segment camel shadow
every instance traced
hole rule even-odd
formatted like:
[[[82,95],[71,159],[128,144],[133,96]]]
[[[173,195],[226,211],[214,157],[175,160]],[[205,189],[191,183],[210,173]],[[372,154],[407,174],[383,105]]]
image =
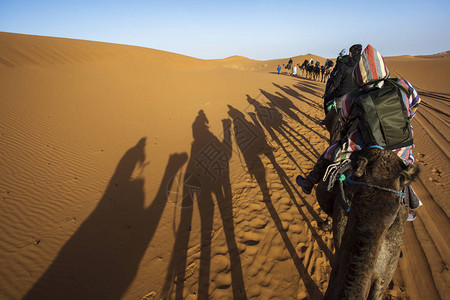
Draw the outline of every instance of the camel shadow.
[[[290,118],[294,120],[304,127],[308,128],[312,132],[324,140],[328,140],[328,138],[312,128],[306,125],[306,123],[296,114],[299,113],[304,117],[317,124],[318,124],[322,121],[313,117],[299,109],[292,101],[278,92],[274,95],[263,90],[259,91],[274,105],[284,114]]]
[[[313,163],[315,162],[319,154],[312,145],[309,140],[299,133],[286,122],[283,118],[283,116],[276,107],[270,102],[267,107],[261,104],[261,103],[247,95],[247,101],[254,106],[259,121],[264,127],[269,134],[272,140],[276,142],[280,146],[291,161],[301,170],[300,166],[285,147],[275,132],[277,132],[287,140],[297,151],[300,154]],[[301,150],[295,142],[296,142],[305,148],[309,150],[313,157]],[[309,145],[309,148],[297,137],[297,135]]]
[[[294,188],[287,175],[277,162],[273,153],[274,149],[266,143],[264,129],[259,123],[255,114],[250,113],[252,123],[246,119],[244,114],[230,105],[228,105],[229,109],[229,114],[233,120],[233,124],[235,136],[238,146],[242,154],[248,170],[252,178],[255,178],[263,195],[263,200],[278,230],[299,274],[303,281],[308,292],[312,299],[318,299],[322,297],[322,294],[304,266],[302,261],[283,227],[281,220],[272,202],[266,177],[266,169],[259,155],[265,155],[274,167],[284,187],[290,196],[291,199],[298,209],[311,231],[313,236],[317,240],[319,245],[329,259],[332,257],[331,252],[321,238],[303,212],[301,206],[295,199],[293,192]],[[321,219],[313,209],[310,207],[308,209],[315,218]],[[303,198],[305,205],[310,206]],[[250,145],[248,143],[249,139],[253,141]],[[254,139],[255,135],[258,138]]]
[[[309,106],[315,109],[322,110],[322,107],[315,102],[310,100],[295,90],[288,86],[281,86],[275,83],[273,83],[273,85],[281,90],[288,95],[289,95],[295,98]],[[304,90],[300,89],[300,90],[315,96],[320,97],[317,93],[310,89],[306,89]],[[308,84],[304,83],[299,82],[296,86],[295,84],[294,87],[297,87],[302,85],[306,85]]]
[[[233,219],[232,196],[229,169],[229,161],[232,155],[231,126],[231,121],[227,119],[223,120],[224,137],[222,142],[209,130],[207,117],[204,112],[200,110],[192,126],[194,140],[191,147],[191,153],[184,178],[180,220],[170,261],[162,291],[162,297],[170,297],[175,288],[175,300],[184,298],[183,292],[186,279],[193,274],[193,264],[187,265],[188,255],[188,250],[192,220],[194,202],[198,205],[200,215],[201,227],[200,264],[199,268],[198,299],[209,299],[211,251],[213,236],[214,204],[213,194],[217,200],[217,204],[221,215],[230,261],[232,291],[234,299],[246,299],[246,295],[239,252],[236,242]],[[220,288],[228,288],[224,286]]]
[[[322,97],[323,93],[321,93],[317,90],[321,87],[316,83],[310,82],[304,81],[306,82],[300,81],[299,81],[293,86],[300,91],[310,94],[317,97]],[[294,89],[293,91],[296,93],[297,93]]]
[[[307,128],[311,132],[323,139],[328,141],[329,139],[319,132],[306,124],[298,115],[299,114],[317,124],[321,123],[318,119],[314,118],[308,114],[297,108],[291,100],[281,94],[277,92],[277,95],[271,94],[261,89],[261,92],[266,98],[269,102],[271,108],[279,110],[284,116],[296,121],[303,127]],[[314,153],[313,155],[319,156],[318,152],[309,142],[310,139],[303,136],[296,131],[290,126],[290,127],[295,134],[299,134],[303,140],[307,141],[310,145],[311,149]]]
[[[144,208],[145,197],[143,172],[145,165],[145,148],[146,138],[142,138],[138,143],[127,151],[120,160],[112,176],[102,197],[97,206],[62,248],[52,264],[30,290],[24,298],[29,299],[121,299],[136,275],[139,264],[155,233],[167,200],[167,189],[171,186],[173,179],[178,171],[187,160],[187,153],[170,155],[167,166],[158,191],[152,203],[148,208]],[[135,173],[139,174],[133,178]]]

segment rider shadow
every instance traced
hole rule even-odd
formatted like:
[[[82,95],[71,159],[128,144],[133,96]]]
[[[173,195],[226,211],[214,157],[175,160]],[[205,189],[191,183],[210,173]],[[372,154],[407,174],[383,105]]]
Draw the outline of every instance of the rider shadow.
[[[300,118],[297,114],[298,113],[304,117],[317,124],[318,124],[322,121],[313,117],[299,109],[290,99],[284,96],[278,92],[274,95],[263,90],[259,91],[271,102],[276,106],[285,114],[302,125],[303,126],[308,127]],[[307,127],[310,129],[318,136],[326,139],[324,136],[311,128]]]
[[[162,293],[162,297],[170,297],[173,289],[171,284],[175,283],[175,299],[182,299],[185,282],[188,277],[192,275],[195,265],[191,264],[187,267],[188,250],[192,221],[194,201],[198,204],[201,224],[201,246],[198,288],[198,299],[208,299],[208,294],[210,279],[211,247],[213,236],[214,206],[213,193],[217,200],[217,204],[220,212],[230,259],[232,292],[235,299],[246,299],[246,294],[239,252],[236,242],[233,219],[232,196],[229,169],[229,163],[232,153],[231,129],[231,120],[223,120],[224,139],[220,141],[209,129],[208,120],[203,110],[200,110],[192,126],[194,140],[191,147],[191,155],[184,175],[180,220]]]
[[[295,141],[306,149],[310,149],[314,149],[308,140],[303,136],[295,131],[283,118],[283,116],[273,104],[269,103],[269,106],[264,106],[256,100],[247,95],[247,101],[254,106],[257,115],[260,122],[267,131],[272,139],[282,148],[285,153],[301,171],[300,166],[292,156],[280,140],[275,132],[276,131],[286,139],[300,154],[313,163],[314,163],[319,153],[314,153],[310,150],[314,158],[312,158],[301,150],[294,141]],[[308,143],[310,147],[306,147],[304,143],[297,138],[295,134],[297,134]]]
[[[243,156],[249,172],[252,178],[255,178],[260,188],[263,195],[263,200],[281,236],[299,274],[303,281],[308,292],[312,299],[317,299],[322,298],[322,294],[304,266],[296,251],[295,247],[290,240],[286,232],[283,228],[281,220],[272,202],[266,177],[266,172],[264,164],[259,156],[263,154],[267,157],[274,167],[284,187],[297,207],[303,218],[311,230],[312,234],[317,241],[319,245],[329,259],[332,257],[331,252],[311,224],[303,212],[299,203],[297,203],[291,189],[290,182],[285,172],[278,164],[273,153],[274,149],[267,144],[263,127],[259,123],[254,114],[250,114],[253,122],[247,121],[244,114],[230,105],[228,105],[229,109],[229,114],[232,118],[236,141]],[[311,207],[315,217],[321,219],[314,211]],[[308,205],[305,199],[305,205]],[[255,135],[258,139],[254,139]],[[250,145],[248,141],[252,141]]]
[[[268,157],[277,173],[284,188],[288,193],[290,197],[302,216],[305,221],[308,225],[310,229],[313,236],[330,261],[333,257],[332,253],[327,246],[323,241],[320,236],[309,221],[306,216],[301,209],[302,205],[298,203],[295,199],[294,192],[301,199],[303,204],[314,219],[316,220],[317,224],[323,223],[323,219],[318,215],[314,209],[299,192],[296,186],[291,181],[289,177],[283,169],[279,165],[276,161],[273,152],[274,148],[264,146],[263,149],[269,149],[263,153]],[[255,127],[249,126],[246,128],[252,128],[252,130],[258,130],[264,136],[264,130],[256,117],[254,113],[249,113]],[[265,135],[263,140],[265,143]]]
[[[281,96],[276,96],[269,93],[264,90],[260,89],[260,92],[270,101],[275,105],[280,108],[280,110],[290,117],[291,118],[296,121],[303,125],[304,125],[303,121],[301,120],[295,112],[300,112],[300,109],[289,99],[280,95]]]
[[[303,102],[313,108],[320,110],[322,110],[322,107],[318,104],[308,99],[295,90],[290,87],[286,86],[281,86],[275,83],[273,83],[273,85],[281,90],[288,95],[289,95]],[[317,95],[317,94],[308,92],[308,93],[318,97],[321,97]]]
[[[154,200],[148,208],[144,208],[145,196],[142,173],[146,164],[145,146],[146,138],[142,138],[136,145],[128,150],[120,160],[100,201],[95,209],[63,247],[51,265],[27,294],[24,299],[121,299],[136,275],[139,264],[153,237],[167,201],[167,188],[172,184],[172,180],[178,171],[187,160],[187,154],[174,154],[170,156],[161,184]]]
[[[310,116],[297,108],[295,106],[292,101],[278,93],[278,96],[273,95],[263,90],[260,91],[277,109],[286,115],[290,118],[298,122],[299,124],[308,129],[319,137],[325,140],[329,139],[323,135],[316,130],[310,127],[302,120],[299,117],[295,112],[290,109],[290,107],[295,107],[298,112],[307,118],[314,122],[320,122]],[[317,157],[320,155],[315,148],[311,146]],[[309,140],[308,138],[304,140]]]
[[[315,81],[311,82],[307,81],[303,82],[304,81],[298,81],[297,83],[302,85],[310,89],[318,89],[322,87],[323,85],[318,83],[318,82]]]

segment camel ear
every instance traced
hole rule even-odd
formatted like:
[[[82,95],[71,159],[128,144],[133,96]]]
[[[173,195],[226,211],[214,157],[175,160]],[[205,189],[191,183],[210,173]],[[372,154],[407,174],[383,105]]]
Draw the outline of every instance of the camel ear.
[[[419,173],[420,171],[418,165],[412,164],[407,165],[405,168],[400,174],[400,186],[404,186],[410,184]]]
[[[353,175],[356,177],[360,177],[365,173],[367,164],[368,164],[368,159],[364,157],[359,157],[357,160],[355,165],[354,166]]]

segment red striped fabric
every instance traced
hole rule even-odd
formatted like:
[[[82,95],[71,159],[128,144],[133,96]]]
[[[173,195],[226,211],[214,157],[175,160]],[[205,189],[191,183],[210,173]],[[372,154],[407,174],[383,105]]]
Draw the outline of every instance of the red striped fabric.
[[[370,67],[370,71],[371,71],[373,75],[372,78],[374,79],[378,78],[378,73],[377,75],[375,60],[373,48],[371,45],[368,45],[366,49],[366,52],[368,60]],[[367,71],[369,71],[368,69]]]

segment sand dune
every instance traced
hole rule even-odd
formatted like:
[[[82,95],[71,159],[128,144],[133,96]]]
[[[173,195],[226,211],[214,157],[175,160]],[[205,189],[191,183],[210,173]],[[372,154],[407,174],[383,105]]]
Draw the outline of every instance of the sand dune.
[[[0,299],[36,298],[57,299],[152,299],[183,297],[189,299],[208,296],[212,299],[228,299],[246,296],[253,299],[318,299],[325,292],[334,250],[331,233],[320,229],[317,223],[326,217],[312,195],[304,195],[294,183],[295,176],[308,171],[327,144],[327,132],[318,124],[323,116],[321,106],[324,83],[275,74],[277,65],[286,63],[289,58],[260,61],[237,56],[214,60],[203,60],[152,49],[86,41],[0,33],[0,195]],[[418,211],[418,219],[406,225],[405,245],[393,283],[386,294],[393,299],[445,299],[450,292],[448,262],[450,251],[447,233],[449,228],[449,143],[447,135],[449,129],[450,55],[387,57],[386,62],[394,76],[403,76],[416,86],[423,101],[413,125],[415,129],[415,153],[422,172],[413,186],[424,204]],[[326,59],[311,55],[293,57],[295,63],[301,63],[305,58]]]

